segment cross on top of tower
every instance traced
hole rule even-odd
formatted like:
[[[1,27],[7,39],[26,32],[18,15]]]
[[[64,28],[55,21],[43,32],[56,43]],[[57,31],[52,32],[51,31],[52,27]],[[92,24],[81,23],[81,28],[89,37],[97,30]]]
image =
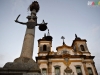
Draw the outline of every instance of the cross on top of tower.
[[[63,36],[60,38],[63,39],[63,46],[65,44],[64,39],[66,38]]]
[[[75,40],[81,40],[81,38],[76,35],[78,34],[75,34]]]
[[[77,38],[77,34],[75,34],[75,38]]]

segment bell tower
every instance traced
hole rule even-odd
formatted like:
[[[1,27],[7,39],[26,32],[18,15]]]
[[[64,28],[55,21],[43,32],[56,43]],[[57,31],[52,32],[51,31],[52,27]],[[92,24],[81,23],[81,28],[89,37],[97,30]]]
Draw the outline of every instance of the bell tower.
[[[50,51],[51,53],[52,43],[52,35],[51,37],[48,29],[48,34],[46,35],[45,33],[43,38],[42,36],[42,39],[39,39],[38,42],[38,56],[46,56]]]
[[[86,39],[82,39],[79,37],[77,37],[76,33],[75,35],[75,39],[73,41],[72,46],[75,52],[75,55],[80,54],[78,55],[82,54],[80,55],[86,55],[90,56],[91,53],[89,51],[87,46],[87,42],[86,44],[87,40]]]

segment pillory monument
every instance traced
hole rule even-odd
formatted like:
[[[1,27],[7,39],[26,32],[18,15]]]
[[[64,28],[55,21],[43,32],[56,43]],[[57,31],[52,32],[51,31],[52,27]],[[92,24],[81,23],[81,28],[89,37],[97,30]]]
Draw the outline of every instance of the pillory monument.
[[[47,29],[47,22],[46,24],[43,19],[43,22],[44,23],[38,24],[37,21],[37,17],[36,15],[40,8],[38,3],[39,2],[35,1],[29,6],[29,8],[31,12],[30,16],[27,16],[28,22],[24,23],[23,22],[19,22],[18,19],[20,15],[18,15],[17,19],[14,21],[17,23],[23,24],[27,26],[27,27],[23,43],[21,54],[19,58],[17,58],[12,62],[8,62],[2,67],[4,68],[0,68],[0,75],[39,75],[41,74],[40,71],[38,64],[32,59],[33,53],[34,44],[35,30],[35,26],[39,26],[39,30],[44,31]],[[48,36],[47,39],[51,39],[52,38]]]

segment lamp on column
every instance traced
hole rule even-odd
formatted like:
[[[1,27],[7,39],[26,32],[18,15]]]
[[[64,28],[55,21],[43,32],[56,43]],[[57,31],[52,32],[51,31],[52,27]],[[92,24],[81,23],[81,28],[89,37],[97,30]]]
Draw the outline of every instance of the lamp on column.
[[[47,23],[45,23],[44,19],[43,21],[40,25],[39,23],[39,30],[41,31],[45,31],[47,28]]]

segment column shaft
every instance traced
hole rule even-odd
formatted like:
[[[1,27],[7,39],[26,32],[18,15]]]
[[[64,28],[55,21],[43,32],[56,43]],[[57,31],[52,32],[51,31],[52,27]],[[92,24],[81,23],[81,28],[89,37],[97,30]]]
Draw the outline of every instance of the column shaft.
[[[48,75],[52,75],[52,62],[48,62]]]
[[[87,70],[86,63],[87,62],[83,62],[84,70],[86,75],[89,75]]]
[[[27,27],[26,32],[26,33],[24,38],[22,50],[20,57],[23,57],[32,58],[33,53],[34,39],[35,35],[34,37],[35,33],[35,26],[34,29],[28,29]]]

